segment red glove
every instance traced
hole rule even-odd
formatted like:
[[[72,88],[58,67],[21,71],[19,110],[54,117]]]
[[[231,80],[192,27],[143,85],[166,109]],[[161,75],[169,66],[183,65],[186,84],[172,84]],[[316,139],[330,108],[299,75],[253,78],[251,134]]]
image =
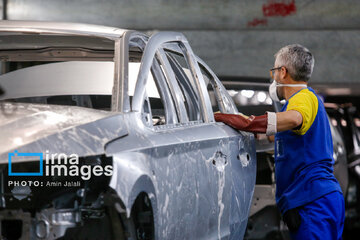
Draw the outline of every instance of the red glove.
[[[214,116],[216,121],[219,122],[223,122],[228,125],[238,130],[240,130],[255,133],[266,133],[267,128],[267,124],[268,118],[267,114],[259,116],[256,116],[252,115],[248,118],[246,118],[240,115],[232,114],[215,113]]]

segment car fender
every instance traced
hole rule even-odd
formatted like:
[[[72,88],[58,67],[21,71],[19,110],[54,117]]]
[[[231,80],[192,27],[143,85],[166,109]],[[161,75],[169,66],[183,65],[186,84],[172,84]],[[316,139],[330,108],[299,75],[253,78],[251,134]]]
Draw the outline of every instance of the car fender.
[[[117,194],[124,204],[125,205],[127,217],[130,217],[131,213],[131,209],[137,197],[141,192],[145,192],[148,196],[151,201],[152,208],[155,216],[157,212],[156,195],[154,182],[156,178],[155,178],[147,165],[147,159],[145,154],[142,153],[127,152],[123,153],[120,153],[113,155],[113,174],[110,181],[110,187],[115,190]]]

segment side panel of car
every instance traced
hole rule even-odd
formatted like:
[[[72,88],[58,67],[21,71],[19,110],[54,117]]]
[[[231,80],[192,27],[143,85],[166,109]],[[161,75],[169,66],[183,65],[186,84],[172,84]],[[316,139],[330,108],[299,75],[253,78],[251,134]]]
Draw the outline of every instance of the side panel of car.
[[[118,169],[111,183],[125,203],[129,217],[135,193],[146,192],[154,205],[155,239],[217,239],[221,238],[242,239],[245,230],[255,179],[256,162],[253,135],[238,132],[221,123],[215,123],[206,84],[197,61],[184,37],[180,34],[162,33],[150,39],[144,52],[132,104],[132,113],[127,114],[129,134],[126,138],[113,141],[107,145],[106,153],[114,156],[114,167]],[[237,111],[222,85],[210,69],[206,67],[214,84],[220,111],[236,114]],[[145,89],[150,71],[153,75],[162,103],[162,109],[152,109],[154,104]],[[189,66],[185,69],[163,48],[163,44],[170,42],[179,46],[178,52]],[[155,112],[159,110],[163,112],[165,120],[154,123]],[[122,187],[121,181],[128,182],[126,187]],[[135,184],[143,180],[144,184]]]
[[[223,173],[222,180],[217,176],[226,170],[228,151],[227,143],[223,141],[224,133],[215,128],[212,124],[203,123],[208,120],[208,106],[199,100],[190,106],[190,91],[202,92],[201,84],[195,84],[193,89],[187,85],[187,89],[183,87],[187,80],[185,74],[179,75],[180,69],[174,69],[174,62],[166,56],[163,50],[159,49],[158,57],[168,81],[169,87],[173,94],[178,114],[179,125],[170,130],[160,126],[154,129],[154,133],[148,137],[154,143],[152,156],[154,165],[153,169],[160,175],[157,179],[158,189],[157,196],[159,204],[165,208],[157,213],[160,215],[159,221],[164,221],[159,226],[160,238],[172,239],[177,238],[190,238],[195,232],[198,239],[229,235],[229,208],[224,207],[229,205],[229,198],[226,194],[223,200],[223,192],[229,192],[230,186]],[[194,119],[189,114],[197,102],[200,106],[195,113],[200,118]],[[192,61],[188,56],[187,63]],[[162,190],[166,187],[170,192]],[[165,102],[165,109],[172,109],[167,107]],[[185,51],[182,56],[186,56]],[[195,122],[191,120],[200,120]]]
[[[253,194],[256,177],[256,152],[254,135],[249,133],[236,131],[221,123],[216,123],[217,126],[223,129],[226,133],[226,138],[230,140],[228,144],[230,153],[229,160],[229,167],[231,171],[230,176],[231,193],[230,212],[230,217],[229,221],[230,229],[230,239],[238,239],[243,237],[245,232],[250,209],[251,202]],[[199,65],[202,70],[205,79],[210,82],[207,84],[211,86],[214,93],[217,106],[216,110],[220,110],[221,112],[234,114],[238,113],[237,109],[231,98],[224,87],[216,76],[212,71],[202,60],[198,58]]]
[[[229,159],[231,159],[229,164],[231,179],[231,191],[230,214],[229,224],[230,226],[230,239],[240,239],[244,236],[250,210],[254,189],[256,177],[256,153],[253,134],[242,132],[238,135],[233,129],[229,129],[227,126],[223,126],[224,130],[231,136],[229,141],[230,155]]]
[[[227,162],[229,155],[228,142],[223,139],[223,132],[211,125],[203,125],[176,129],[172,130],[167,130],[162,133],[158,132],[150,137],[158,143],[153,148],[152,158],[153,168],[157,177],[157,195],[160,208],[159,214],[161,221],[160,226],[164,227],[160,233],[161,239],[178,239],[180,238],[189,239],[196,236],[191,235],[197,233],[196,239],[208,239],[208,237],[217,238],[218,235],[225,236],[229,234],[229,227],[228,223],[229,215],[229,194],[230,188],[228,174],[229,167]],[[169,139],[169,133],[173,139]]]

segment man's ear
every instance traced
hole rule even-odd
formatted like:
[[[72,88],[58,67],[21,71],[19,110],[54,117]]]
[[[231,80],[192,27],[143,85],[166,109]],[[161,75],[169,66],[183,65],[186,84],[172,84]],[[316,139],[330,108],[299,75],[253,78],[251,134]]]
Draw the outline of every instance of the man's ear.
[[[285,67],[281,67],[280,74],[281,78],[284,79],[286,78],[287,73],[287,69]]]

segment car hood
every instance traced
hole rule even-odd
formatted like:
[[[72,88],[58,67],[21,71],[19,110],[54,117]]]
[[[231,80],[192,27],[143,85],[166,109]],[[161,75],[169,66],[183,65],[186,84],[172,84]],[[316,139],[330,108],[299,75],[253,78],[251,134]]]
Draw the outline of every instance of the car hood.
[[[126,126],[124,126],[123,115],[116,113],[72,106],[45,105],[39,104],[15,103],[1,103],[0,108],[0,163],[7,161],[9,153],[15,150],[19,152],[41,152],[73,154],[74,153],[80,156],[91,155],[95,155],[104,153],[104,145],[109,141],[127,134]]]

